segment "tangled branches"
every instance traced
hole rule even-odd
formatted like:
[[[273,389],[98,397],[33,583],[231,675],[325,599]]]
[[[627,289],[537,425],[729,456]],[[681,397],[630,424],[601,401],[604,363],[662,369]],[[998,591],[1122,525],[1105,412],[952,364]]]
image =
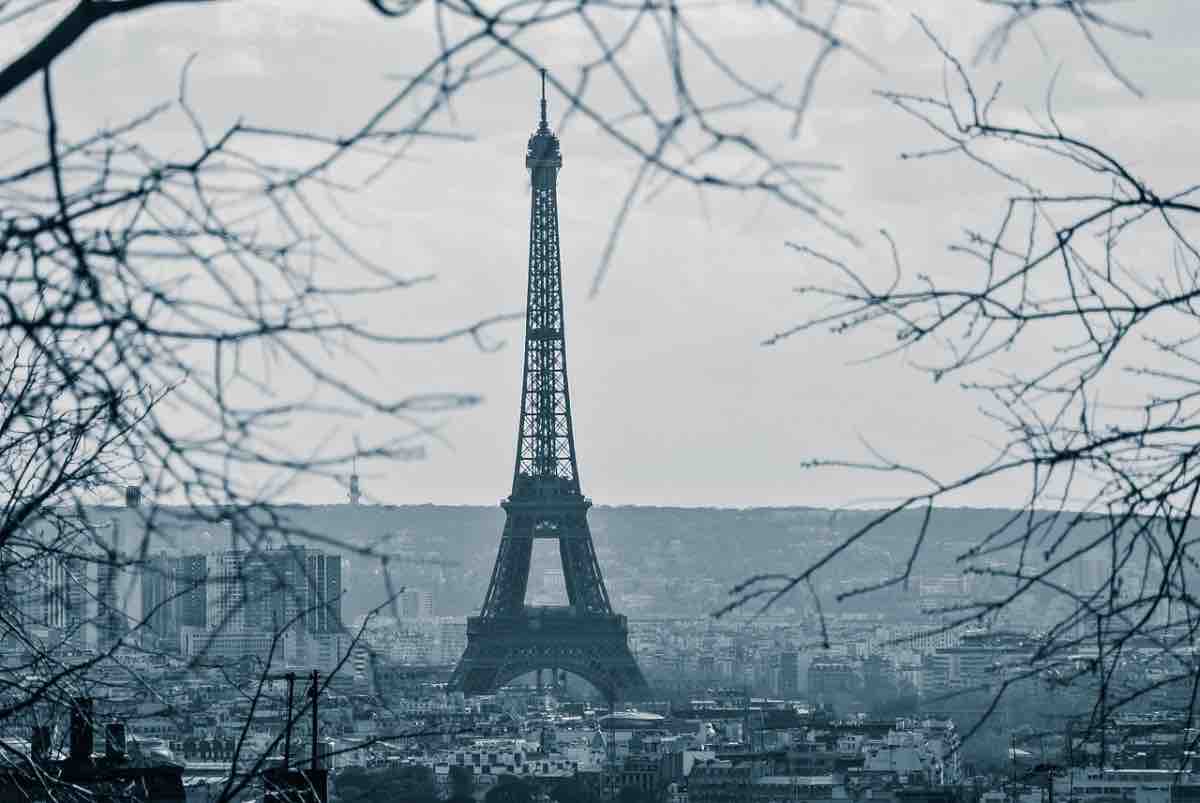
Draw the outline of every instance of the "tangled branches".
[[[1023,482],[1022,508],[990,531],[970,535],[970,546],[954,557],[962,572],[977,578],[972,600],[938,609],[938,631],[1003,622],[1022,606],[1021,620],[1036,630],[1037,647],[1028,663],[995,683],[993,705],[1016,682],[1090,683],[1091,727],[1103,727],[1118,709],[1194,707],[1198,683],[1194,654],[1200,619],[1195,591],[1197,495],[1200,491],[1197,320],[1200,256],[1195,237],[1200,219],[1200,186],[1183,179],[1166,188],[1144,178],[1121,156],[1072,131],[1055,113],[1052,83],[1043,116],[1023,121],[1006,111],[999,85],[981,90],[957,58],[926,30],[948,65],[950,80],[941,97],[883,91],[880,97],[933,132],[935,144],[900,157],[922,163],[949,161],[978,169],[1009,190],[995,226],[969,229],[949,250],[959,270],[906,272],[901,248],[884,232],[891,263],[882,282],[873,271],[798,243],[794,250],[829,275],[798,290],[822,302],[821,311],[768,342],[820,328],[842,333],[881,327],[893,331],[896,345],[877,357],[900,353],[936,381],[957,379],[965,391],[982,399],[983,412],[1005,439],[983,465],[946,479],[914,463],[874,455],[868,462],[817,461],[816,465],[904,475],[921,488],[875,516],[796,573],[756,577],[737,587],[727,611],[753,602],[768,605],[814,580],[909,511],[914,530],[907,554],[884,580],[842,592],[838,599],[904,588],[929,558],[927,539],[936,505],[952,504],[956,494],[1004,477]]]
[[[806,79],[767,85],[721,51],[703,9],[668,3],[437,0],[430,3],[369,1],[381,24],[419,26],[434,44],[432,54],[397,65],[401,78],[347,131],[281,127],[247,117],[216,126],[190,101],[187,63],[182,66],[178,97],[117,124],[80,132],[64,124],[56,81],[64,52],[102,39],[105,21],[175,4],[163,0],[81,0],[71,3],[0,1],[0,27],[49,19],[46,29],[0,68],[0,109],[40,89],[38,112],[0,128],[7,158],[0,172],[0,353],[5,361],[0,447],[4,514],[0,521],[0,641],[15,660],[0,671],[0,729],[81,693],[129,683],[156,697],[136,668],[147,655],[174,662],[181,633],[164,614],[204,588],[214,599],[190,669],[212,671],[205,645],[254,621],[269,629],[270,653],[255,682],[230,681],[257,700],[276,650],[298,626],[321,620],[322,635],[345,635],[339,671],[358,637],[326,610],[335,585],[319,586],[303,547],[322,547],[376,561],[394,599],[388,545],[309,529],[272,504],[279,490],[298,475],[337,476],[356,457],[403,460],[430,433],[430,416],[474,404],[474,394],[421,393],[390,399],[349,381],[344,366],[364,346],[425,347],[466,338],[487,349],[487,328],[515,316],[500,313],[433,334],[400,332],[346,316],[354,297],[389,295],[398,307],[433,271],[405,274],[369,258],[330,212],[401,165],[421,144],[467,139],[453,128],[438,128],[464,90],[517,68],[542,69],[547,35],[569,33],[584,43],[570,67],[550,71],[551,89],[567,100],[561,126],[585,120],[633,159],[639,171],[614,222],[609,253],[636,199],[669,183],[762,195],[811,216],[846,237],[832,208],[811,186],[811,174],[829,166],[782,159],[745,130],[740,116],[757,108],[779,115],[782,128],[799,126],[819,73],[838,51],[875,64],[834,30],[847,1],[833,0],[818,19],[787,3],[765,2],[751,11],[820,51]],[[402,434],[345,451],[306,445],[321,421],[367,415],[391,419]],[[173,569],[205,527],[229,537],[209,576]],[[121,487],[136,488],[150,504],[119,514],[97,505]],[[142,575],[142,605],[131,604],[119,576]],[[182,121],[188,140],[165,146],[161,126]]]

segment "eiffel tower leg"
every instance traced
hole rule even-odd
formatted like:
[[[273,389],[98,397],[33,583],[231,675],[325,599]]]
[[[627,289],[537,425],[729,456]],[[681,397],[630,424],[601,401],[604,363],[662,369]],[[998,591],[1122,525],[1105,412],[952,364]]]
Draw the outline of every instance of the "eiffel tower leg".
[[[610,614],[612,609],[595,554],[590,532],[586,521],[585,514],[581,512],[578,516],[571,516],[560,529],[559,548],[568,595],[569,603],[581,611],[594,614]]]
[[[517,615],[523,610],[527,588],[532,552],[532,526],[527,517],[509,512],[484,605],[485,614],[504,615]]]

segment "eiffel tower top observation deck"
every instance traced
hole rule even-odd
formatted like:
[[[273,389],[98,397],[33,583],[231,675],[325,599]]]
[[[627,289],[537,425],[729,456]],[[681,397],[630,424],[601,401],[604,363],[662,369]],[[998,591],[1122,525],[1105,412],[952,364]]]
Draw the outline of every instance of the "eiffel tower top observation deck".
[[[557,201],[557,174],[563,163],[558,139],[549,127],[543,71],[540,123],[528,143],[525,166],[530,170],[531,202],[527,307],[522,395],[511,502],[581,495],[567,375]]]

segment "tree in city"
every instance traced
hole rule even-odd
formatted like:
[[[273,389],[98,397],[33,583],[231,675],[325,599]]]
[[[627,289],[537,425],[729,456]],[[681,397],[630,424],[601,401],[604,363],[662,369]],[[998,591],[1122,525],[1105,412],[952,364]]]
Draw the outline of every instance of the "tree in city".
[[[598,803],[599,798],[589,786],[577,774],[555,785],[549,794],[551,799],[557,803]]]
[[[624,786],[618,791],[617,798],[618,803],[654,803],[655,799],[655,794],[634,786]]]
[[[411,801],[415,803],[425,803],[438,800],[436,783],[432,769],[420,766],[404,766],[393,769],[365,770],[355,767],[349,767],[337,774],[337,785],[339,798],[350,803],[383,803],[387,801]]]
[[[537,789],[526,780],[505,774],[500,776],[496,783],[484,796],[485,803],[532,803],[537,799],[538,793]]]
[[[454,803],[463,803],[474,800],[475,782],[473,768],[464,766],[452,765],[448,772],[450,791],[450,796],[448,800]]]

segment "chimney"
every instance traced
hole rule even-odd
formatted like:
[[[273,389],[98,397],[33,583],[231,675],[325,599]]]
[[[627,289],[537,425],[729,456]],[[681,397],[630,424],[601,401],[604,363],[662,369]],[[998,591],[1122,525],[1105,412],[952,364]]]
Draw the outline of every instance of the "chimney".
[[[31,743],[31,756],[34,762],[38,764],[44,763],[48,760],[49,756],[51,741],[51,730],[50,726],[44,725],[35,725],[32,730]]]
[[[71,712],[69,744],[69,757],[72,762],[82,763],[90,760],[93,748],[93,735],[92,731],[93,711],[93,699],[88,697],[82,697],[74,699]]]
[[[105,750],[106,758],[111,761],[125,760],[127,744],[125,723],[119,722],[111,722],[106,725],[105,732]]]
[[[128,508],[136,508],[140,507],[141,501],[141,487],[131,485],[125,487],[125,506]]]

